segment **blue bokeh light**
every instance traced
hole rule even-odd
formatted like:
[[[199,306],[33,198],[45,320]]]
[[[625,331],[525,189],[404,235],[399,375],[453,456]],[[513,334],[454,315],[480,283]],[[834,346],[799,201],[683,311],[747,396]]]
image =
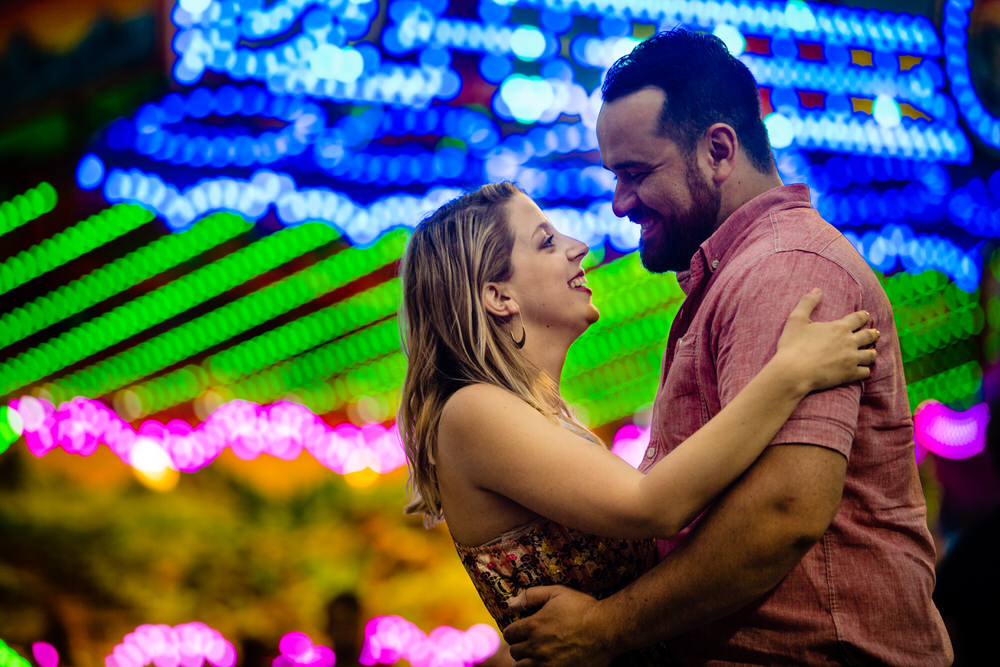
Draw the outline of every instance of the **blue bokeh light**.
[[[873,102],[873,117],[878,124],[884,127],[891,128],[900,125],[902,121],[900,106],[893,98],[885,95],[878,95]]]
[[[103,161],[96,155],[92,153],[88,153],[81,158],[76,169],[76,181],[80,188],[86,190],[91,190],[96,188],[100,185],[104,178],[105,172],[105,167]]]
[[[536,28],[525,26],[520,26],[514,30],[510,37],[510,42],[511,50],[515,56],[522,60],[530,61],[536,60],[542,56],[546,49],[546,41],[544,35]]]
[[[555,97],[551,84],[545,79],[516,74],[506,79],[501,85],[497,96],[504,106],[497,108],[497,112],[523,123],[530,123],[538,121],[551,106]],[[506,113],[501,112],[506,109]]]
[[[788,147],[794,142],[795,136],[794,128],[789,120],[778,112],[769,114],[765,117],[764,122],[767,129],[769,138],[773,147],[777,149]]]
[[[734,56],[739,56],[745,51],[746,45],[746,41],[742,33],[736,27],[726,24],[722,24],[713,29],[713,34],[720,39]]]

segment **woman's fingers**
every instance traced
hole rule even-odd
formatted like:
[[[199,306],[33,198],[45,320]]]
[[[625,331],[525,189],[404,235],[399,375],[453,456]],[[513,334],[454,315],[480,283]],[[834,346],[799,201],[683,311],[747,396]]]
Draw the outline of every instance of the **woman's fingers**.
[[[859,348],[867,347],[876,343],[880,337],[880,333],[877,329],[871,328],[866,328],[864,329],[860,329],[854,332],[854,341]]]
[[[863,366],[871,366],[875,363],[877,356],[876,349],[865,349],[858,351],[858,356],[859,358],[858,365]]]
[[[871,320],[868,312],[863,310],[848,314],[839,320],[846,325],[852,331],[857,331]]]
[[[789,320],[797,320],[802,323],[807,323],[811,321],[811,315],[822,299],[822,291],[818,288],[814,288],[801,297],[789,316]],[[867,311],[859,310],[840,318],[839,322],[848,327],[850,331],[858,331],[870,321],[870,315]]]
[[[790,314],[789,319],[798,319],[809,323],[811,314],[820,303],[822,294],[818,287],[814,289],[802,296],[797,303]]]

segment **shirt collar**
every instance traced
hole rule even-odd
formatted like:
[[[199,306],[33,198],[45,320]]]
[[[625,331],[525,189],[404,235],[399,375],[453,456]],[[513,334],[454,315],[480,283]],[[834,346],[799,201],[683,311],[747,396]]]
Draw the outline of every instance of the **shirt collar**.
[[[730,252],[736,248],[743,237],[772,211],[811,205],[808,186],[802,184],[780,185],[755,197],[735,210],[700,247],[698,253],[692,258],[691,273],[698,274],[698,264],[704,267],[704,271],[713,272],[723,266]],[[697,262],[699,253],[703,257]]]

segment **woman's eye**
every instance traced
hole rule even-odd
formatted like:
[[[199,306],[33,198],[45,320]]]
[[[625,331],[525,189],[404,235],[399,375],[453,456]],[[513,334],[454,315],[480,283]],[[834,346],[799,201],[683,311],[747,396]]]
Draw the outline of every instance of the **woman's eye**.
[[[552,245],[554,240],[554,235],[548,235],[544,240],[542,246],[543,247],[548,247]]]

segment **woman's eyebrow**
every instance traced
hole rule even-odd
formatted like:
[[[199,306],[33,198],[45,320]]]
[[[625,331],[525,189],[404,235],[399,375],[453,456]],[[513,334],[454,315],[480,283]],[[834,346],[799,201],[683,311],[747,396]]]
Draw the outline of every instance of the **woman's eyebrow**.
[[[539,234],[539,232],[546,233],[551,227],[551,223],[547,220],[543,220],[536,228],[531,234],[530,238],[533,238]]]

